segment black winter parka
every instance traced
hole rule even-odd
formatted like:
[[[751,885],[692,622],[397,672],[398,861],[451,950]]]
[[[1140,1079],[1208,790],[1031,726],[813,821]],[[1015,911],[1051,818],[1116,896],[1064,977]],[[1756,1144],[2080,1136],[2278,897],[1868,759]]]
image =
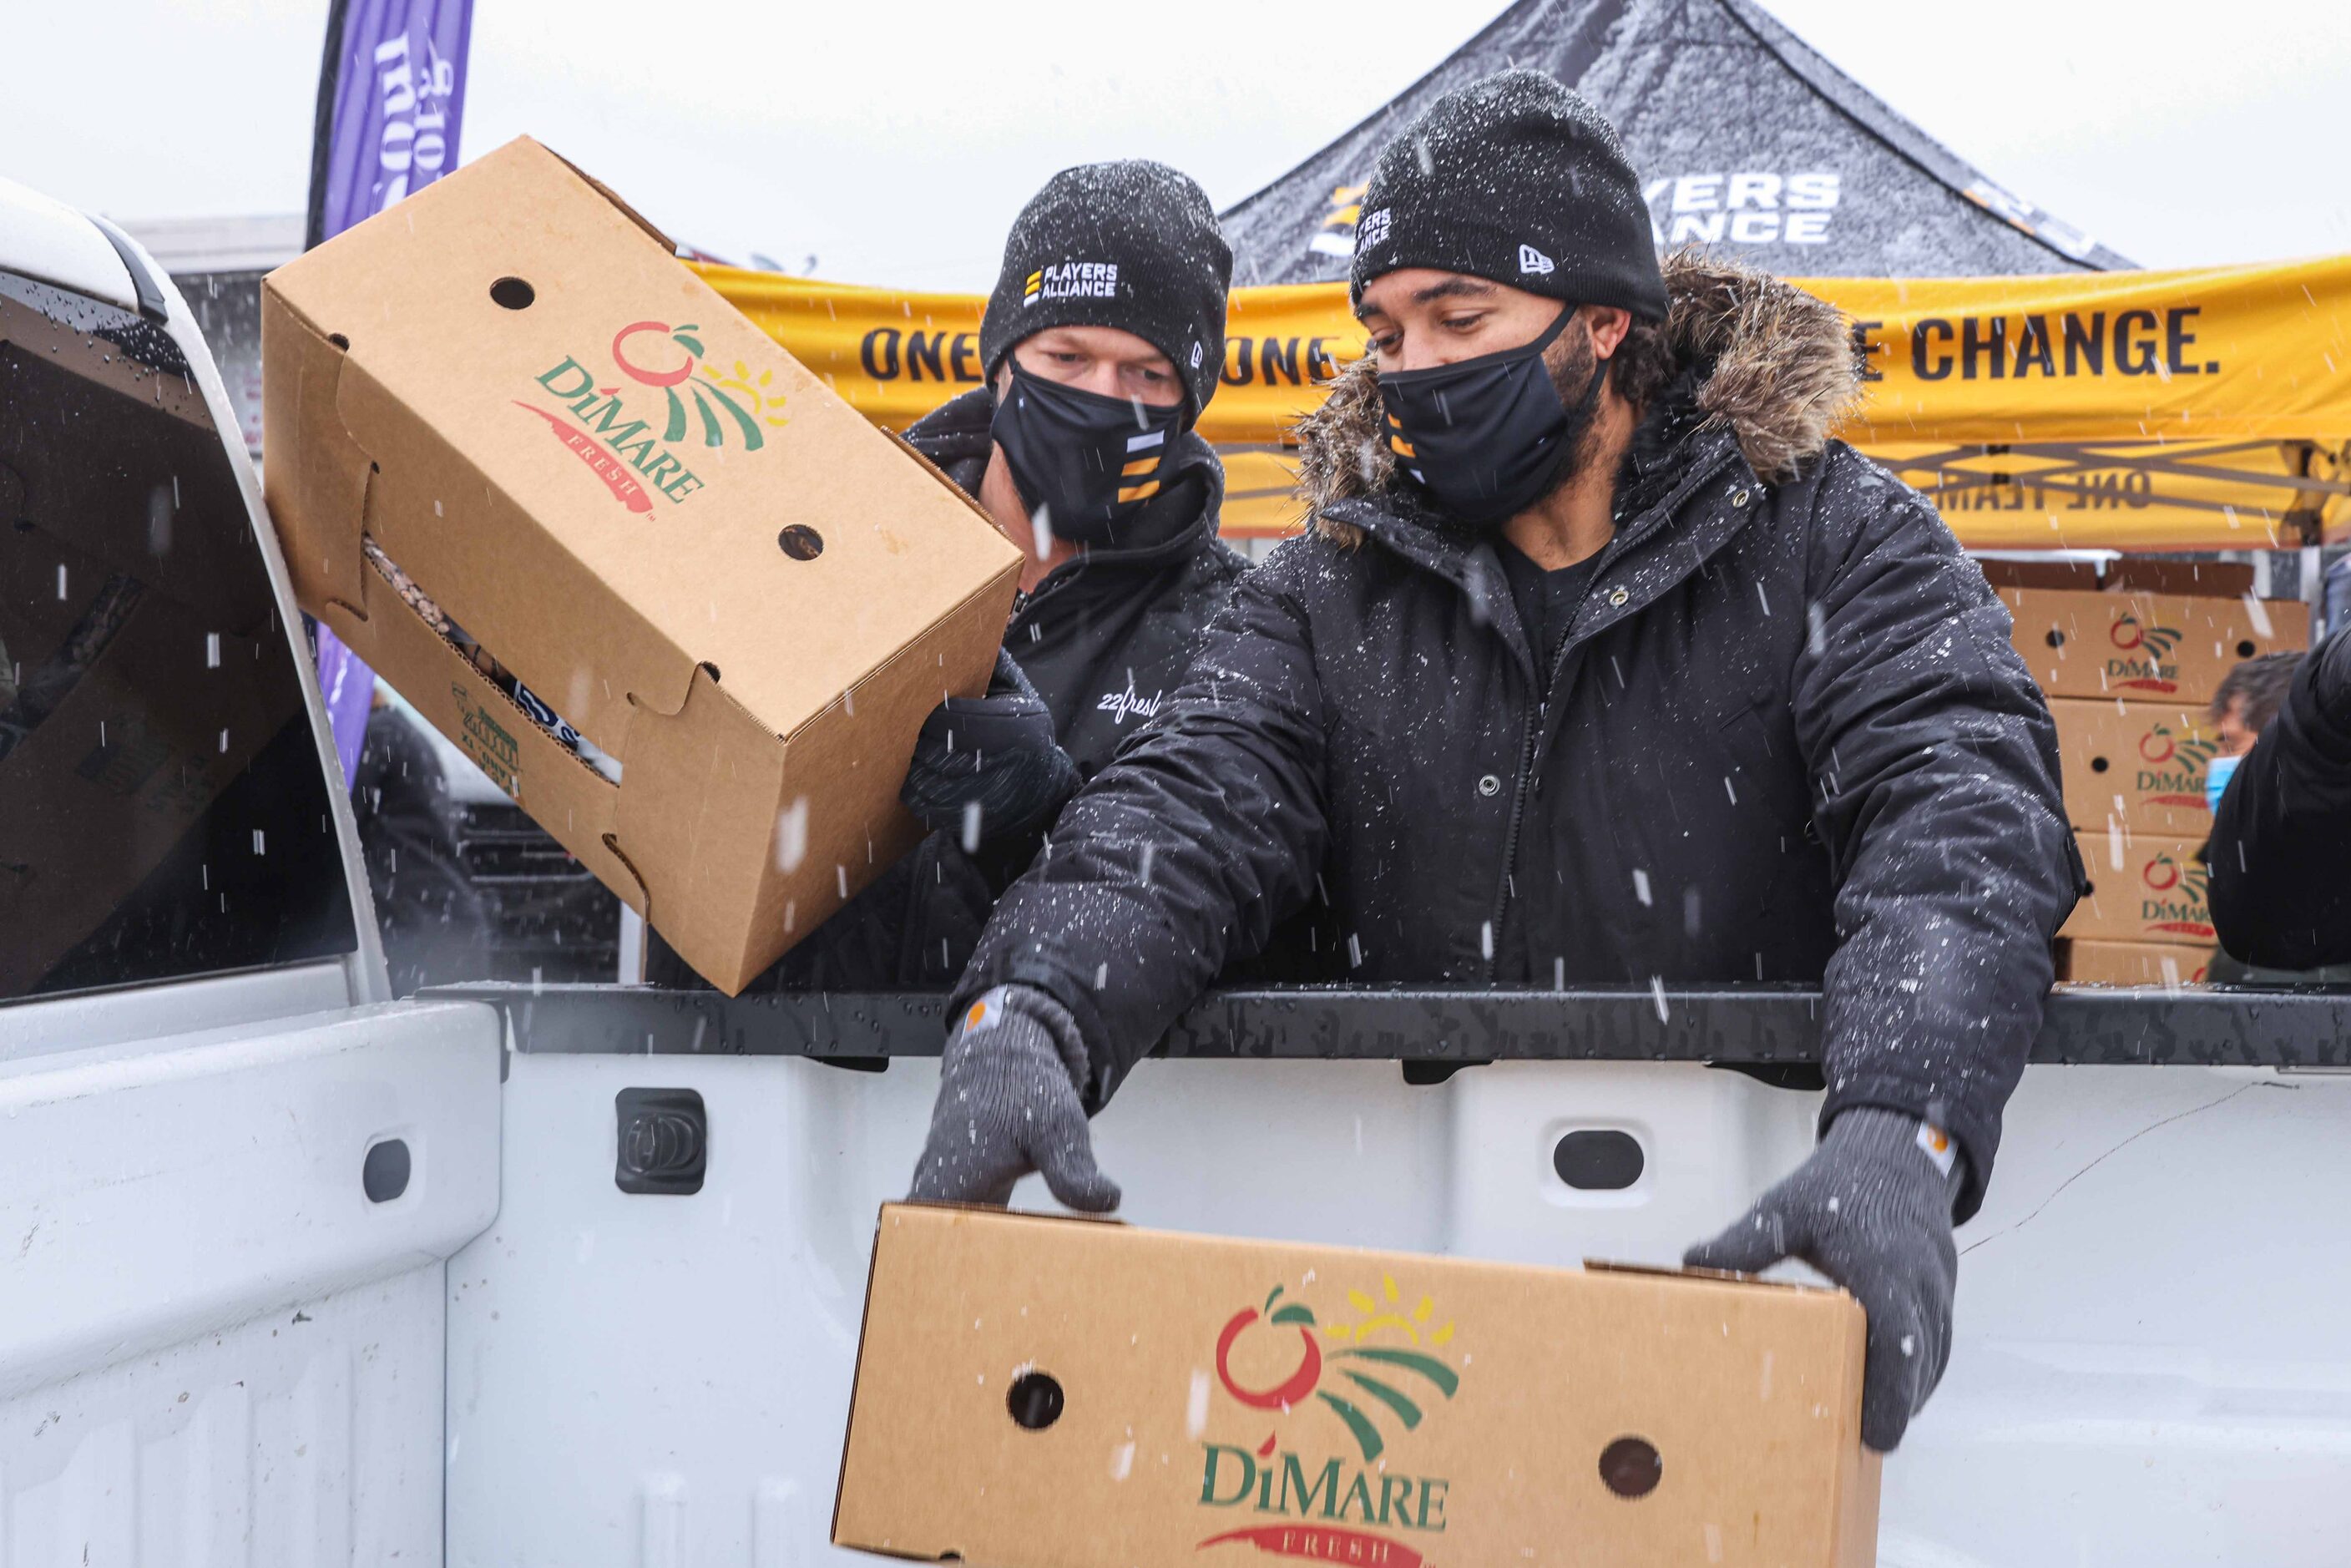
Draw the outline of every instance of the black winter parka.
[[[1686,370],[1679,391],[1650,410],[1619,486],[1619,522],[1558,655],[1546,704],[1492,543],[1450,529],[1390,472],[1372,364],[1353,365],[1301,433],[1313,527],[1245,578],[1155,722],[1071,801],[1042,857],[998,904],[956,1000],[1007,981],[1041,987],[1075,1016],[1094,1057],[1086,1095],[1095,1106],[1228,962],[1261,953],[1283,922],[1317,921],[1328,937],[1309,942],[1353,982],[1664,984],[1804,980],[1824,987],[1825,1113],[1882,1105],[1949,1127],[1969,1157],[1961,1218],[1975,1208],[2052,979],[2051,943],[2080,885],[2048,708],[2010,643],[2010,618],[1926,499],[1825,433],[1859,388],[1847,330],[1831,307],[1760,275],[1680,260],[1668,266],[1670,340]],[[1541,818],[1553,864],[1518,863],[1532,818]],[[1507,973],[1513,955],[1549,952],[1549,972]]]
[[[2339,631],[2302,662],[2280,711],[2236,770],[2220,804],[2205,853],[2215,927],[2226,953],[2256,965],[2294,971],[2351,963],[2351,631]]]

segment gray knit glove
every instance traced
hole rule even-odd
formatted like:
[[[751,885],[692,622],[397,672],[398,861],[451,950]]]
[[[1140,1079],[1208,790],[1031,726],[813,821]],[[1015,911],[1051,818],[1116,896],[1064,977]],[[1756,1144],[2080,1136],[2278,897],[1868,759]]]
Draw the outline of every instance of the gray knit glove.
[[[1094,1164],[1086,1113],[1076,1085],[1089,1068],[1083,1043],[1070,1014],[1043,991],[1022,986],[1003,986],[987,992],[967,1008],[944,1049],[941,1086],[910,1196],[915,1200],[1007,1204],[1019,1177],[1040,1170],[1054,1197],[1073,1210],[1102,1214],[1117,1208],[1121,1191]]]
[[[1911,1116],[1869,1106],[1840,1113],[1812,1155],[1723,1233],[1687,1250],[1687,1265],[1755,1274],[1789,1257],[1801,1259],[1851,1292],[1865,1310],[1868,1328],[1861,1433],[1869,1448],[1890,1452],[1937,1385],[1949,1359],[1957,1264],[1950,1217],[1962,1176],[1957,1153],[1947,1135]]]

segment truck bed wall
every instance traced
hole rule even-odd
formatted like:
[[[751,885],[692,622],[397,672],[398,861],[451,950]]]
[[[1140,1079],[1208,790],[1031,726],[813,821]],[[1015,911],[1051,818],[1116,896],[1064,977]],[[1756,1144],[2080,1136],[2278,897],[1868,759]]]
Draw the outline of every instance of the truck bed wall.
[[[937,1079],[935,1062],[900,1058],[881,1076],[798,1059],[548,1053],[515,1055],[507,1091],[504,1211],[450,1266],[451,1563],[789,1565],[858,1561],[825,1544],[872,1225],[878,1203],[903,1193]],[[2339,1563],[2351,1503],[2336,1484],[2351,1445],[2351,1368],[2335,1325],[2351,1260],[2331,1245],[2351,1151],[2340,1134],[2351,1080],[2255,1068],[2037,1066],[2017,1095],[1988,1206],[1959,1235],[1962,1261],[1953,1371],[1887,1470],[1881,1562],[1917,1568],[2025,1563]],[[1808,1148],[1819,1098],[1692,1063],[1506,1062],[1467,1068],[1437,1086],[1407,1085],[1394,1062],[1146,1061],[1097,1124],[1098,1151],[1136,1223],[1560,1263],[1589,1257],[1663,1263],[1728,1219]],[[614,1186],[615,1094],[630,1086],[697,1089],[710,1118],[706,1184],[695,1197],[629,1197]],[[1580,1126],[1631,1131],[1647,1157],[1642,1178],[1621,1193],[1575,1192],[1551,1167],[1558,1136]],[[1015,1205],[1046,1207],[1032,1181]]]

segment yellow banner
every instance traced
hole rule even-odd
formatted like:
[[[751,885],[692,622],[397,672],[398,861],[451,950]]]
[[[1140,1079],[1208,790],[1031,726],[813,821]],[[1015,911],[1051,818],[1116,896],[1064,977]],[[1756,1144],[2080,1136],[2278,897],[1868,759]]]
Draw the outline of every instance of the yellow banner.
[[[2351,530],[2351,256],[2296,264],[2032,277],[1794,280],[1848,316],[1868,382],[1866,402],[1842,433],[1935,497],[1961,539],[1976,548],[2245,548],[2305,542]],[[906,293],[704,266],[698,269],[721,293],[875,422],[901,429],[955,393],[979,384],[980,296]],[[1320,400],[1320,385],[1364,348],[1341,284],[1236,289],[1231,298],[1222,383],[1199,428],[1228,460],[1228,534],[1287,532],[1299,519],[1280,445],[1290,425]]]

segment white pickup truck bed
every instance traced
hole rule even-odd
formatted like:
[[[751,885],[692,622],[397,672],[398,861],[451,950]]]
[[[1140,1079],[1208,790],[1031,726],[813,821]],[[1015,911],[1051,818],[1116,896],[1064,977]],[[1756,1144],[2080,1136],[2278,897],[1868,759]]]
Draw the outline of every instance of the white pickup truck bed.
[[[392,1003],[282,566],[217,378],[171,286],[120,235],[0,183],[0,507],[10,688],[1,703],[0,864],[0,1564],[797,1565],[835,1561],[827,1531],[873,1215],[906,1181],[935,1081],[936,998],[737,1000],[609,988],[474,989]],[[2351,1354],[2336,1324],[2351,1280],[2339,1209],[2351,1183],[2351,998],[2062,994],[2014,1103],[1988,1203],[1963,1231],[1957,1349],[1944,1388],[1886,1469],[1882,1562],[1907,1565],[2340,1563],[2351,1559]],[[1812,1137],[1813,1000],[1799,992],[1667,997],[1324,993],[1232,996],[1196,1010],[1099,1122],[1099,1150],[1139,1223],[1541,1261],[1674,1260],[1799,1158]],[[243,662],[208,658],[202,635],[148,687],[93,677],[130,602],[134,615],[216,617]],[[678,1171],[634,1169],[622,1095],[667,1090],[705,1156],[694,1191]],[[281,727],[238,768],[154,750],[212,701]],[[157,779],[203,775],[204,788],[160,800]],[[59,758],[54,789],[8,795]]]

